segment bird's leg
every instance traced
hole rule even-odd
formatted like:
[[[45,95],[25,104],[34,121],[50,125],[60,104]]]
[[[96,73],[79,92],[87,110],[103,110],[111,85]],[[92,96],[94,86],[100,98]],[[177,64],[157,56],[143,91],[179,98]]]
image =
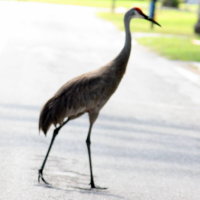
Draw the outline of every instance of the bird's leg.
[[[56,137],[60,129],[60,127],[59,127],[54,130],[50,145],[49,146],[48,150],[45,157],[41,167],[38,172],[38,182],[40,182],[40,178],[45,184],[49,184],[43,177],[43,170],[44,168],[48,157],[53,144]]]
[[[94,112],[89,112],[89,116],[90,124],[88,133],[86,141],[88,153],[89,160],[90,172],[90,181],[91,189],[95,188],[98,189],[105,189],[107,188],[102,188],[95,186],[93,174],[92,163],[91,152],[90,145],[91,147],[91,142],[90,138],[93,125],[98,116],[98,111],[92,111]]]
[[[43,162],[41,167],[38,171],[38,182],[40,182],[40,178],[45,184],[49,184],[43,177],[43,171],[48,157],[53,144],[55,139],[59,132],[59,130],[71,119],[67,119],[66,121],[62,123],[59,127],[55,128],[53,134],[49,147]]]
[[[87,138],[86,141],[88,152],[89,161],[90,171],[90,181],[91,189],[104,189],[102,190],[106,189],[108,188],[96,186],[94,182],[94,180],[92,166],[91,150],[90,148],[91,144],[90,135],[91,137],[91,132],[93,124],[94,123],[90,123],[90,125]]]
[[[94,182],[93,173],[92,166],[91,153],[91,149],[90,148],[91,142],[90,138],[92,127],[93,124],[90,124],[90,125],[87,138],[86,141],[88,153],[89,160],[90,172],[90,178],[91,178],[90,182],[91,188],[96,188]]]

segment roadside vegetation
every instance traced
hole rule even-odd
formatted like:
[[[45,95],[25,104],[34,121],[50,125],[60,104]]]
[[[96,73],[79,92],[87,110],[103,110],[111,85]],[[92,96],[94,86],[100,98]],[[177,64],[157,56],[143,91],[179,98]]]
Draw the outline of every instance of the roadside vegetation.
[[[154,50],[160,54],[165,56],[170,59],[188,61],[200,61],[200,36],[194,34],[194,24],[196,23],[197,17],[194,6],[188,6],[186,11],[183,6],[183,8],[179,10],[174,9],[158,8],[156,14],[156,19],[162,26],[161,28],[155,26],[152,30],[150,24],[143,20],[138,19],[133,21],[132,26],[133,33],[135,32],[150,33],[142,37],[136,38],[138,42]],[[101,18],[111,21],[121,30],[125,29],[124,28],[122,18],[123,20],[123,14],[117,13],[104,12],[98,14]],[[146,12],[148,12],[147,8],[144,5],[144,11],[146,8]],[[156,35],[152,35],[153,32]]]
[[[171,9],[162,7],[160,3],[157,2],[156,19],[162,26],[161,28],[159,27],[150,28],[150,24],[143,20],[137,19],[132,22],[132,27],[133,32],[146,33],[143,37],[136,37],[137,41],[142,44],[147,46],[160,54],[165,56],[171,59],[177,60],[190,61],[196,61],[200,62],[200,35],[194,35],[194,25],[197,20],[197,5],[180,4],[179,9]],[[114,13],[110,11],[112,0],[35,0],[33,1],[40,2],[57,3],[75,5],[86,6],[90,6],[104,8],[108,8],[97,14],[98,16],[115,24],[120,30],[124,30],[122,8],[129,8],[135,6],[141,7],[145,13],[149,13],[149,0],[116,0],[116,9]],[[32,1],[30,0],[23,0],[26,1]],[[156,35],[152,35],[153,32]]]
[[[110,0],[18,0],[18,1],[35,2],[53,3],[60,4],[75,5],[84,6],[95,7],[106,8],[110,8],[112,4],[112,1]],[[141,5],[139,4],[145,4],[147,0],[116,0],[116,6],[119,7],[124,7],[129,8],[135,4]]]
[[[200,43],[197,42],[200,41],[200,40],[196,40],[191,38],[183,37],[171,36],[173,37],[149,37],[139,38],[138,41],[142,44],[148,46],[157,52],[158,52],[162,55],[170,59],[176,60],[189,61],[193,61],[200,62]],[[197,43],[199,44],[194,44]]]

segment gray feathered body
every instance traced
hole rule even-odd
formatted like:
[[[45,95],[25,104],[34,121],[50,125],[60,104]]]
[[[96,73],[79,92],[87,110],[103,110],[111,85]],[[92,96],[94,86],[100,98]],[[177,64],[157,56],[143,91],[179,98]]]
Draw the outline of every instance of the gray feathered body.
[[[39,128],[46,134],[51,125],[63,124],[65,118],[72,119],[76,118],[81,115],[87,112],[94,112],[98,113],[114,92],[117,88],[124,74],[129,57],[131,48],[131,37],[129,27],[130,19],[126,15],[124,19],[126,31],[126,38],[124,47],[118,56],[112,61],[105,66],[99,69],[79,76],[71,80],[62,86],[51,99],[49,99],[43,107],[40,114],[39,123]]]
[[[61,124],[65,118],[75,118],[86,112],[92,112],[95,110],[97,113],[103,106],[114,92],[116,89],[125,71],[116,71],[114,67],[111,66],[115,63],[111,63],[107,66],[103,67],[98,70],[88,73],[84,74],[73,79],[68,82],[61,87],[51,99],[49,99],[42,109],[39,120],[39,128],[46,134],[51,124]],[[117,81],[115,80],[118,76]]]

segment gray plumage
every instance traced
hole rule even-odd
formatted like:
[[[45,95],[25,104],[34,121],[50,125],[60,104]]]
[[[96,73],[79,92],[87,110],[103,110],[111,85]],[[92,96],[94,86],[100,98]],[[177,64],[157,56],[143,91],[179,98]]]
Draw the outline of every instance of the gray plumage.
[[[42,179],[46,183],[47,183],[43,177],[43,170],[47,159],[55,138],[59,131],[67,122],[80,116],[85,113],[89,114],[90,125],[86,142],[87,142],[88,151],[90,168],[91,182],[91,188],[96,188],[93,178],[92,167],[91,155],[90,148],[90,137],[93,124],[97,118],[100,110],[110,98],[117,88],[125,72],[131,50],[131,41],[130,24],[131,18],[136,17],[143,18],[149,20],[158,25],[154,20],[149,18],[138,8],[132,8],[126,13],[124,17],[125,33],[125,42],[124,46],[118,56],[106,65],[96,70],[79,76],[71,80],[63,85],[56,93],[51,99],[49,99],[42,109],[40,114],[39,123],[39,129],[43,131],[45,135],[49,129],[51,125],[58,126],[54,131],[53,135],[47,154],[39,171],[38,180]]]
[[[39,128],[46,134],[51,124],[55,125],[62,124],[65,118],[71,118],[69,119],[75,118],[86,112],[90,113],[93,112],[98,113],[102,107],[107,101],[116,89],[124,73],[126,63],[118,65],[123,69],[118,69],[116,59],[108,65],[98,70],[88,73],[84,74],[73,79],[62,86],[51,99],[49,99],[43,108],[40,115],[39,124]]]

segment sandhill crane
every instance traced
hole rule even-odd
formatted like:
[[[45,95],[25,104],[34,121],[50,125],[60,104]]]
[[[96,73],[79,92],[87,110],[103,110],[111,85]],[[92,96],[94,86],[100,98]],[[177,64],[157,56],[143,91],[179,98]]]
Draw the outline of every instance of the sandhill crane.
[[[48,100],[42,109],[40,114],[39,123],[39,131],[40,129],[45,133],[45,136],[51,125],[54,125],[55,127],[50,144],[48,150],[41,167],[38,172],[38,181],[42,180],[44,183],[48,184],[43,176],[43,171],[50,151],[55,139],[58,134],[60,129],[69,121],[78,117],[87,112],[89,116],[89,128],[87,137],[86,141],[88,153],[89,160],[90,174],[90,182],[91,188],[97,188],[94,182],[92,166],[91,152],[90,148],[91,142],[90,138],[93,125],[98,116],[99,112],[117,88],[125,72],[126,68],[129,58],[131,50],[131,41],[130,22],[132,18],[142,18],[150,21],[160,26],[157,22],[147,16],[142,12],[140,8],[135,7],[127,11],[124,16],[125,36],[125,43],[121,51],[116,58],[104,66],[94,71],[87,73],[81,75],[69,81],[62,86],[56,93],[53,97]]]

